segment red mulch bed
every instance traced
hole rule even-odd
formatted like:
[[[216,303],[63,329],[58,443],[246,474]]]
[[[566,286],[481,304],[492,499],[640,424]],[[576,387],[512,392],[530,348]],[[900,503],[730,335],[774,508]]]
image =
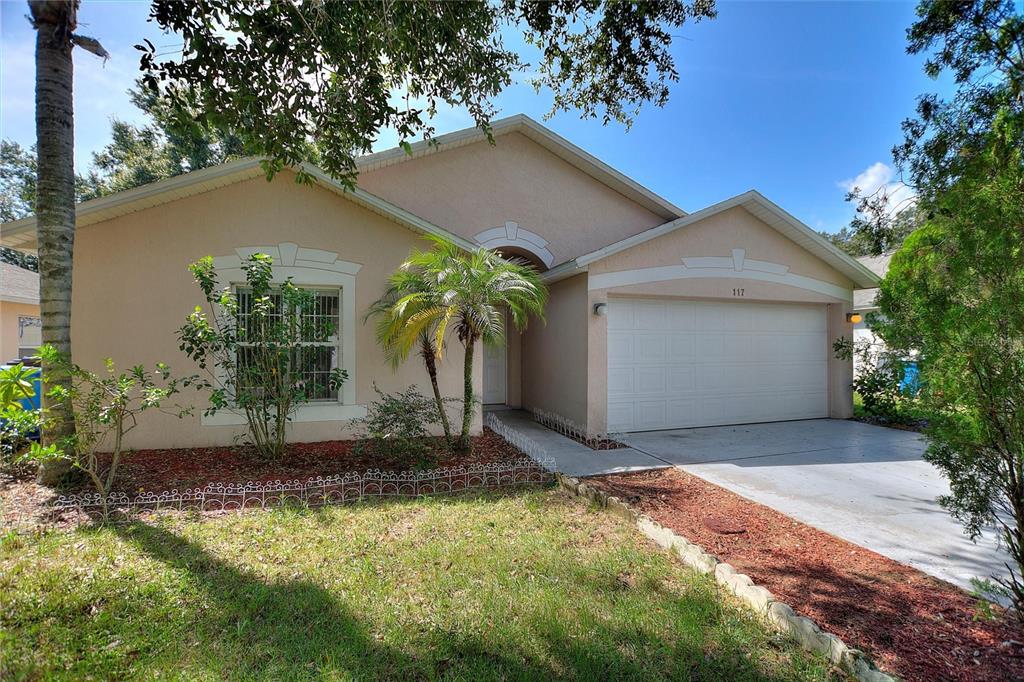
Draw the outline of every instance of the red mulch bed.
[[[235,483],[300,480],[318,476],[327,476],[352,472],[361,473],[371,469],[396,472],[489,463],[513,462],[526,456],[486,427],[482,434],[471,439],[471,450],[467,453],[451,453],[438,438],[433,454],[424,461],[411,461],[407,458],[356,452],[357,441],[332,441],[289,444],[287,453],[280,462],[261,461],[250,449],[243,447],[223,447],[155,450],[138,450],[123,457],[113,490],[131,494],[202,488],[211,483]],[[48,507],[58,495],[53,489],[36,484],[30,472],[22,475],[0,475],[0,528],[5,521],[28,523],[45,521],[54,526],[74,526],[80,518],[54,518]],[[76,492],[93,492],[86,482]]]
[[[995,680],[1024,679],[1024,649],[1020,627],[1008,615],[997,621],[975,621],[975,600],[957,587],[858,546],[801,523],[781,513],[675,469],[587,479],[726,561],[830,632],[870,654],[879,666],[908,680]],[[715,532],[724,524],[730,526],[731,533]]]
[[[119,467],[114,489],[128,493],[155,492],[205,487],[210,482],[237,483],[295,480],[376,469],[382,471],[402,471],[485,463],[509,462],[522,458],[523,454],[488,428],[482,434],[471,439],[471,451],[467,453],[452,453],[438,440],[433,454],[424,461],[411,461],[407,458],[356,452],[357,441],[330,441],[288,444],[286,455],[278,462],[261,461],[251,450],[243,447],[221,447],[135,451],[124,457]]]

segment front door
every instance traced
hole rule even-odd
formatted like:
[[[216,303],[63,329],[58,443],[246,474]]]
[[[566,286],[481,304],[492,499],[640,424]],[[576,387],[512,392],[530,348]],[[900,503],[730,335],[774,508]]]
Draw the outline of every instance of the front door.
[[[507,357],[505,344],[484,344],[483,379],[483,404],[506,404],[506,383],[507,371],[506,367]]]

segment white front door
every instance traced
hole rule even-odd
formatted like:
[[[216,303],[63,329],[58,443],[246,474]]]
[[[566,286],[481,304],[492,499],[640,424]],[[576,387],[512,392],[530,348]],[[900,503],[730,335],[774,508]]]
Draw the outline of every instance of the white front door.
[[[483,404],[504,404],[506,400],[506,344],[484,344],[483,391]]]
[[[811,305],[612,298],[608,304],[608,431],[636,431],[827,417],[827,375],[828,347],[825,305]]]

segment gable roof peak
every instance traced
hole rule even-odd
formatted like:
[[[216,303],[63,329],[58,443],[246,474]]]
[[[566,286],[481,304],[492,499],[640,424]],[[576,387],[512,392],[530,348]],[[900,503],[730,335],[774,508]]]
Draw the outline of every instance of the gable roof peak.
[[[545,273],[547,279],[552,282],[586,268],[589,264],[728,210],[739,207],[750,213],[755,217],[848,277],[859,288],[877,287],[879,277],[860,262],[836,247],[823,237],[756,190],[752,189],[702,209],[609,245],[564,264]]]
[[[494,120],[490,124],[491,135],[495,138],[512,133],[520,133],[581,171],[666,220],[671,220],[687,215],[685,211],[556,133],[546,126],[522,113],[518,113]],[[396,147],[362,156],[357,159],[357,169],[362,173],[402,163],[425,156],[440,153],[487,140],[487,135],[483,129],[475,126],[436,136],[429,141],[420,141],[409,145],[409,151]]]

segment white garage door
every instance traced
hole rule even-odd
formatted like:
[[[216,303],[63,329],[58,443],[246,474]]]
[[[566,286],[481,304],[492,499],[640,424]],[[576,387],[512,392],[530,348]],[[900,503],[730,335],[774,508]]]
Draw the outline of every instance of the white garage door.
[[[760,422],[827,417],[827,334],[825,305],[805,305],[701,302],[680,300],[612,299],[608,303],[608,431],[615,432]]]

